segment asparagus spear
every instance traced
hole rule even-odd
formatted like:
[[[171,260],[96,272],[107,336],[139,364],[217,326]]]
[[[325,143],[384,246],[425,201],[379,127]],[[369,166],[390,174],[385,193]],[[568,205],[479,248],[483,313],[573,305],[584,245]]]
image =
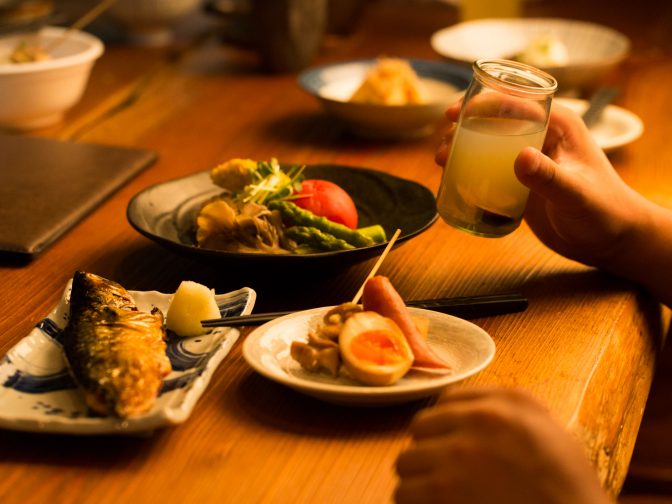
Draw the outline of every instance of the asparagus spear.
[[[328,233],[339,239],[343,240],[356,247],[363,247],[373,245],[377,243],[371,236],[374,236],[380,240],[381,232],[371,232],[370,228],[366,234],[359,231],[351,229],[346,226],[330,221],[322,216],[317,216],[311,212],[307,211],[288,201],[280,201],[276,200],[268,203],[268,207],[273,210],[278,210],[281,214],[283,218],[295,225],[316,228],[324,233]],[[381,235],[384,237],[384,230]]]

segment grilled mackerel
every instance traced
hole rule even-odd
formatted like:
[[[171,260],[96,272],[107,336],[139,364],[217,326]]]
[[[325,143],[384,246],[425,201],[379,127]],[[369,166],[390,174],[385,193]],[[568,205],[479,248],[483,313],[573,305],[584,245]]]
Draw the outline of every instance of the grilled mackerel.
[[[151,408],[160,390],[163,378],[170,372],[171,366],[166,354],[165,334],[163,316],[159,310],[149,313],[139,311],[131,296],[121,285],[93,274],[77,271],[73,279],[70,301],[70,317],[64,332],[63,343],[65,354],[72,373],[84,394],[87,405],[98,414],[109,416],[128,417],[146,412]]]

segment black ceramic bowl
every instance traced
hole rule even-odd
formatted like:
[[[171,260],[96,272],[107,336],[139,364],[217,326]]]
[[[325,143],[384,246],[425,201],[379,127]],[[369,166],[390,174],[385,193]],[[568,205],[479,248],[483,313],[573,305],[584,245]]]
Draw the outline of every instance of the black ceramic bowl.
[[[220,251],[197,247],[193,235],[193,222],[202,202],[223,191],[210,181],[210,170],[189,176],[164,182],[145,189],[132,198],[127,209],[128,222],[141,234],[177,252],[193,257],[211,258],[225,265],[243,265],[286,266],[316,264],[323,265],[348,265],[380,255],[386,243],[356,249],[308,254],[267,254]],[[360,227],[379,224],[385,229],[388,238],[392,236],[398,227],[401,231],[396,243],[402,243],[428,229],[437,219],[436,205],[433,193],[423,185],[372,169],[323,164],[306,166],[304,173],[306,179],[323,179],[332,181],[342,187],[353,199],[357,207]]]

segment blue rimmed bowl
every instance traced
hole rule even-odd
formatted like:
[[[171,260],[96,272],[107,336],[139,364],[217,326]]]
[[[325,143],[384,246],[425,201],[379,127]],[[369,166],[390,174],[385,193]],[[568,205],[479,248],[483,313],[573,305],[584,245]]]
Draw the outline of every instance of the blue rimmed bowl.
[[[381,105],[349,102],[350,98],[365,78],[367,72],[378,62],[377,58],[336,63],[312,68],[301,73],[298,78],[299,85],[318,100],[327,112],[346,124],[355,133],[363,137],[389,139],[403,139],[423,136],[432,132],[443,116],[446,107],[458,99],[469,84],[472,71],[460,65],[446,62],[416,59],[406,59],[418,76],[424,88],[429,101],[423,104],[397,105]]]

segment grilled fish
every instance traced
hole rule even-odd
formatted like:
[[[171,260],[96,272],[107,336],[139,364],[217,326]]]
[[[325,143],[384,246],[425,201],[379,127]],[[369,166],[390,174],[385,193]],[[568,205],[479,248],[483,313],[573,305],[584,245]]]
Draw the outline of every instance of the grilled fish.
[[[121,285],[93,274],[79,271],[74,274],[70,300],[70,317],[63,336],[63,345],[66,358],[73,376],[84,393],[86,404],[96,413],[106,416],[126,417],[140,414],[151,409],[160,390],[163,378],[171,371],[171,365],[166,355],[165,333],[163,315],[159,310],[149,313],[139,311],[131,296]]]

